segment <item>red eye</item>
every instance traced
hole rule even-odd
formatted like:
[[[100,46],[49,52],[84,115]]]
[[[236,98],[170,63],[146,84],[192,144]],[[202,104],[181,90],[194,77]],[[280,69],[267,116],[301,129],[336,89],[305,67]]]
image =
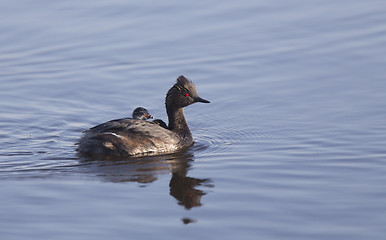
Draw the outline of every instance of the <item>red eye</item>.
[[[187,93],[184,95],[187,97],[189,97],[189,94]]]

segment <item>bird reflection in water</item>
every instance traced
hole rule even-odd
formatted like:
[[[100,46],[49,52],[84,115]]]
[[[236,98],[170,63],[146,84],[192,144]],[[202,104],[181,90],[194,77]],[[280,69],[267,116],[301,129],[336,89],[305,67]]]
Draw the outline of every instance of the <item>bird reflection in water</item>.
[[[208,182],[210,179],[200,179],[183,176],[179,175],[179,173],[173,173],[169,186],[170,186],[170,194],[179,201],[179,205],[183,205],[187,209],[198,206],[201,206],[201,197],[206,194],[204,191],[194,188]]]
[[[81,161],[87,169],[88,172],[96,172],[104,181],[113,182],[134,182],[141,183],[141,187],[145,187],[152,182],[157,180],[160,175],[173,173],[169,184],[170,190],[170,195],[177,199],[178,203],[188,209],[195,207],[201,206],[201,198],[207,193],[201,190],[196,187],[213,187],[210,179],[203,179],[188,177],[187,174],[191,166],[191,162],[195,159],[191,148],[184,151],[167,155],[155,156],[129,157],[125,158],[119,157],[104,156],[85,159]]]

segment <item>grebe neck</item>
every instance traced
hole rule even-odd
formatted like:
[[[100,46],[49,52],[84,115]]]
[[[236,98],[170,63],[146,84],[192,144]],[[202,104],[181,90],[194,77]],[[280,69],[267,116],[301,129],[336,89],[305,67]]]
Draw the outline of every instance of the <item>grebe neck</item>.
[[[193,139],[192,138],[192,136],[185,118],[184,114],[184,110],[183,108],[179,108],[175,110],[167,110],[169,124],[168,128],[179,135],[183,138]]]

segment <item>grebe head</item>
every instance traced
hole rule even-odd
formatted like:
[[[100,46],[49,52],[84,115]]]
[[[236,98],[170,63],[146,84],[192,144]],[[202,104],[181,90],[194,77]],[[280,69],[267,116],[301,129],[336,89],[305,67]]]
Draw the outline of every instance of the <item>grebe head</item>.
[[[177,77],[177,81],[167,93],[165,101],[165,103],[167,110],[182,108],[190,105],[197,102],[207,103],[211,103],[207,100],[203,99],[198,96],[194,83],[183,76]]]
[[[146,120],[150,118],[153,118],[153,116],[149,114],[149,113],[146,108],[140,107],[139,107],[134,110],[132,115],[133,119]]]

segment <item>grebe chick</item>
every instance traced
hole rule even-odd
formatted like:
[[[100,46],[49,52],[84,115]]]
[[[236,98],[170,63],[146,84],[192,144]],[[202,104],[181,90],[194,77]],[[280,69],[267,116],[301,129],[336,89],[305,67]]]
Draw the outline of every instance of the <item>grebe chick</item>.
[[[167,129],[168,128],[166,124],[163,120],[159,119],[156,119],[150,122],[158,125],[162,127]]]
[[[139,107],[134,110],[132,115],[133,119],[146,120],[151,118],[155,118],[153,116],[149,114],[149,113],[146,108],[140,107]],[[164,128],[167,128],[167,126],[165,122],[163,120],[159,119],[156,119],[152,121],[151,122],[160,126]]]
[[[185,107],[197,102],[208,103],[210,102],[199,97],[194,84],[183,76],[180,76],[175,83],[166,94],[165,104],[169,122],[167,129],[155,123],[149,122],[145,120],[141,120],[128,118],[113,120],[96,126],[86,131],[79,141],[78,151],[82,154],[92,155],[95,154],[102,154],[128,156],[143,154],[159,154],[173,152],[193,145],[193,138],[184,115],[184,107]]]
[[[154,118],[153,116],[149,114],[149,113],[146,108],[141,107],[139,107],[134,110],[132,115],[133,119],[135,119],[146,120],[150,118]],[[151,122],[160,126],[164,128],[167,128],[167,126],[165,122],[163,120],[159,119],[156,119],[152,121]]]
[[[132,114],[132,118],[135,119],[142,120],[146,120],[152,118],[153,118],[153,116],[149,114],[148,110],[142,107],[137,107],[133,112]]]

